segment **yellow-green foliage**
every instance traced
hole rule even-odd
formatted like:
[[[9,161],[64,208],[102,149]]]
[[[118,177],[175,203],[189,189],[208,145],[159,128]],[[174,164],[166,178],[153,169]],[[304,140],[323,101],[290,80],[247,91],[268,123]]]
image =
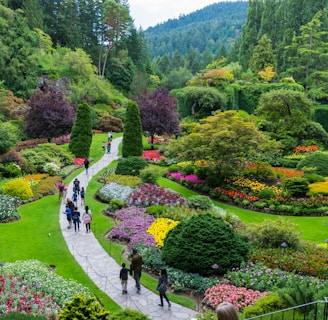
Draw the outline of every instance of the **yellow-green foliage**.
[[[137,176],[125,175],[112,174],[106,177],[106,184],[108,184],[112,182],[115,182],[125,186],[129,186],[133,188],[134,188],[138,187],[141,183],[141,179]]]
[[[72,301],[65,303],[64,307],[62,311],[59,315],[59,320],[65,320],[65,319],[69,320],[73,319],[86,320],[105,320],[109,319],[109,312],[102,308],[100,304],[95,297],[85,297],[83,294],[74,296]]]
[[[33,193],[31,188],[29,184],[21,178],[17,178],[9,181],[3,186],[2,193],[7,195],[14,196],[15,196],[24,200],[25,200],[29,199],[33,197]]]
[[[317,194],[328,195],[328,181],[324,181],[326,182],[319,182],[313,183],[309,185],[310,190],[310,194]]]

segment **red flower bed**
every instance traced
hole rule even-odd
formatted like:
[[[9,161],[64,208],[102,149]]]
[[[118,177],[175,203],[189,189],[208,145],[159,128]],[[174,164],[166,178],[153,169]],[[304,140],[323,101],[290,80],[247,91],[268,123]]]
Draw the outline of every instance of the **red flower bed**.
[[[158,150],[144,150],[142,157],[144,159],[152,161],[158,161],[164,158],[163,156],[159,155],[159,154]]]
[[[75,166],[76,165],[80,165],[80,166],[84,165],[84,162],[85,158],[75,158],[74,161]]]
[[[293,150],[294,153],[304,153],[317,151],[319,148],[320,147],[316,145],[312,145],[310,146],[296,146]]]

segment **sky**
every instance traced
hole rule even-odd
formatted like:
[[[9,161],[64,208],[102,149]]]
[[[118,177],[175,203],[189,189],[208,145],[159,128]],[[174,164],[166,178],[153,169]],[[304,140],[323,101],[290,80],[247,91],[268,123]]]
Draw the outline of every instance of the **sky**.
[[[140,26],[144,30],[151,26],[155,26],[156,24],[164,22],[170,19],[179,18],[179,15],[183,14],[186,15],[199,9],[201,9],[211,4],[219,2],[224,0],[130,0],[128,1],[130,8],[130,14],[134,21],[135,26],[138,30]]]

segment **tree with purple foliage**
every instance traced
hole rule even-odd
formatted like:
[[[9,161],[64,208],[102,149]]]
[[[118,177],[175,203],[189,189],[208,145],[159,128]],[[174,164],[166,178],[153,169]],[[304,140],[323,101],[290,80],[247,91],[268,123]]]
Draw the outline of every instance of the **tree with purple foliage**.
[[[31,95],[27,104],[29,108],[26,113],[25,119],[26,123],[24,129],[31,138],[49,138],[63,135],[70,133],[74,120],[75,113],[73,108],[64,98],[63,94],[51,88],[49,91],[42,91],[38,89]]]
[[[169,90],[165,88],[157,88],[154,92],[150,93],[146,91],[138,98],[137,102],[139,107],[142,124],[143,131],[148,132],[151,137],[151,145],[153,150],[153,143],[155,134],[161,135],[165,133],[168,134],[174,134],[180,132],[179,121],[179,115],[177,111],[177,102],[176,98],[170,97],[169,94]]]

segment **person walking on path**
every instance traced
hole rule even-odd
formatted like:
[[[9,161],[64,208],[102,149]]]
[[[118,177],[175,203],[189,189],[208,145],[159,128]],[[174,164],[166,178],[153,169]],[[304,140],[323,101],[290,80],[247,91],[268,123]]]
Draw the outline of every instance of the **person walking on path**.
[[[171,304],[166,294],[166,293],[168,286],[168,280],[167,273],[166,269],[162,269],[158,280],[158,284],[156,289],[159,291],[160,298],[160,302],[162,302],[158,305],[161,307],[163,307],[163,298],[167,301],[169,309],[171,306]]]
[[[112,142],[108,141],[107,148],[107,154],[110,154],[111,148],[111,143]]]
[[[84,162],[84,166],[85,168],[86,174],[88,174],[89,162],[88,158],[85,158]]]
[[[130,267],[130,273],[131,277],[133,272],[137,290],[137,293],[140,293],[141,286],[140,285],[140,280],[142,268],[142,256],[138,253],[136,249],[133,249],[133,254],[132,261]]]
[[[66,204],[66,208],[64,214],[66,214],[68,225],[68,229],[71,229],[72,225],[72,213],[71,209],[68,204]]]
[[[90,232],[91,227],[92,215],[91,211],[88,206],[85,206],[85,210],[82,216],[83,223],[84,223],[86,227],[86,231],[87,233]]]
[[[72,195],[72,200],[76,207],[77,207],[77,205],[78,195],[76,190],[75,189]]]
[[[122,289],[122,294],[127,294],[127,289],[128,275],[129,269],[126,268],[126,264],[124,263],[122,263],[122,269],[121,267],[119,278],[121,279]]]
[[[58,184],[57,186],[58,190],[58,200],[59,202],[63,199],[65,187],[67,186],[62,182],[62,179]]]
[[[84,206],[85,192],[84,186],[83,188],[82,186],[80,193],[81,202],[81,206]]]
[[[73,192],[76,191],[79,196],[80,190],[80,182],[76,177],[73,182]]]
[[[216,309],[217,319],[220,320],[239,320],[239,317],[237,312],[235,308],[231,303],[227,302],[223,302],[219,304]]]
[[[104,153],[105,151],[105,146],[106,148],[105,141],[102,141],[102,148]]]
[[[74,211],[72,215],[72,219],[74,224],[75,233],[80,231],[80,211],[79,213],[77,206],[76,208],[75,206]]]

